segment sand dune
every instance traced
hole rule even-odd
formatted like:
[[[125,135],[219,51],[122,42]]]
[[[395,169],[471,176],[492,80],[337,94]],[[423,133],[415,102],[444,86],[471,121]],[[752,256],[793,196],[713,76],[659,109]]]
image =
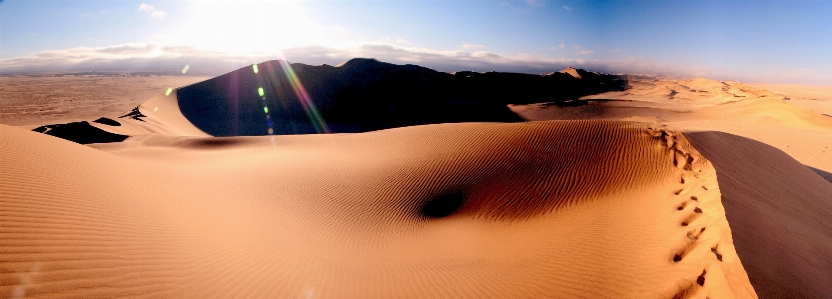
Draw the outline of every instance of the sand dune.
[[[803,85],[789,84],[776,84],[750,83],[748,85],[756,88],[769,90],[774,93],[782,96],[788,100],[792,104],[815,112],[823,115],[832,116],[832,91],[832,87],[828,86]]]
[[[139,136],[151,134],[157,134],[169,136],[195,136],[204,137],[211,136],[198,128],[185,118],[180,110],[180,106],[177,100],[177,91],[173,91],[166,95],[158,95],[151,98],[127,113],[122,114],[119,118],[110,119],[111,124],[99,123],[91,123],[95,127],[109,132],[129,136]]]
[[[563,121],[521,124],[451,124],[411,127],[360,134],[201,138],[167,137],[157,134],[154,140],[105,144],[99,150],[28,131],[0,125],[1,204],[0,293],[3,297],[24,296],[35,298],[136,296],[143,297],[394,297],[493,298],[520,297],[697,298],[756,297],[734,249],[713,167],[679,134],[634,123],[597,121]]]
[[[92,120],[101,117],[114,118],[170,88],[174,88],[209,79],[209,77],[181,76],[108,76],[76,74],[47,76],[0,76],[0,123],[8,125],[23,126],[29,129],[44,125]]]
[[[312,66],[279,60],[269,61],[247,67],[207,80],[167,91],[118,116],[71,124],[71,128],[56,123],[40,127],[35,131],[85,144],[121,141],[127,136],[154,134],[174,136],[249,136],[324,133],[351,133],[427,124],[469,122],[519,122],[523,119],[506,107],[508,103],[548,102],[569,104],[581,96],[622,88],[623,82],[610,75],[575,70],[582,78],[560,73],[542,75],[490,72],[482,73],[468,72],[444,73],[414,65],[395,65],[371,59],[356,58],[334,67],[329,65]]]
[[[250,67],[245,67],[215,78],[177,89],[177,99],[183,115],[196,127],[213,136],[245,136],[320,133],[325,132],[348,133],[426,124],[465,122],[515,122],[523,120],[505,107],[507,103],[561,101],[599,92],[621,89],[611,77],[596,75],[581,81],[565,74],[540,75],[509,73],[484,73],[460,72],[449,74],[414,65],[397,65],[380,62],[374,59],[352,59],[337,66],[294,64],[280,60],[264,62]]]
[[[796,105],[782,95],[735,82],[696,79],[692,80],[637,80],[628,82],[631,88],[618,92],[610,92],[583,97],[585,105],[565,107],[549,105],[510,105],[511,110],[528,120],[577,119],[602,119],[637,121],[662,124],[682,130],[701,131],[721,131],[754,139],[776,147],[828,178],[832,183],[832,156],[832,118],[811,110]],[[727,89],[700,93],[682,90],[679,84],[689,87],[723,86]],[[673,98],[668,97],[667,91],[673,89],[681,90]]]
[[[738,82],[722,81],[700,78],[688,80],[634,80],[628,81],[630,88],[625,91],[616,91],[586,96],[584,100],[618,100],[615,104],[623,106],[648,107],[662,108],[677,111],[688,111],[694,108],[712,107],[717,105],[750,99],[763,98],[782,98],[782,96],[763,89],[754,88]]]
[[[825,282],[832,279],[832,221],[832,184],[816,174],[832,174],[832,118],[823,115],[821,100],[803,106],[782,92],[742,83],[704,79],[664,80],[635,75],[622,82],[617,77],[570,68],[545,75],[461,72],[447,74],[412,65],[399,66],[368,59],[354,59],[337,66],[311,66],[272,60],[161,94],[123,112],[74,123],[43,126],[33,132],[0,124],[0,297],[65,298],[139,297],[470,298],[752,298],[828,298],[832,292]],[[360,134],[290,135],[313,132],[365,132]]]
[[[512,110],[530,120],[560,119],[633,120],[666,125],[691,132],[686,134],[705,157],[714,162],[728,219],[734,229],[738,253],[758,294],[764,298],[832,298],[826,283],[832,276],[829,256],[832,256],[832,236],[828,233],[832,228],[832,184],[815,173],[828,175],[832,170],[832,118],[792,104],[781,95],[734,82],[695,79],[688,81],[665,81],[655,80],[630,82],[631,88],[625,91],[586,97],[586,105],[577,107],[529,105],[512,106]],[[672,99],[665,91],[684,85],[689,91],[681,90]],[[713,97],[702,96],[689,90],[704,90]],[[745,95],[738,100],[732,100],[732,94]]]
[[[750,279],[761,298],[832,298],[832,287],[825,282],[832,281],[832,261],[829,257],[832,252],[832,220],[829,216],[832,209],[832,185],[780,150],[756,141],[738,136],[719,132],[696,132],[686,134],[696,148],[714,163],[722,193],[722,200],[733,231],[735,244]]]

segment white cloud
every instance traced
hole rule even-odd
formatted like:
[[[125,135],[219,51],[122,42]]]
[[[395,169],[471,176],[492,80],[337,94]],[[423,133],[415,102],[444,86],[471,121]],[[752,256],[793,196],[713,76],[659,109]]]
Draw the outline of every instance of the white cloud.
[[[572,9],[571,7],[567,6],[563,6],[563,10],[564,9],[568,11],[571,11]]]
[[[537,7],[541,7],[545,5],[544,0],[525,0],[525,3],[529,5],[530,6]]]
[[[587,50],[582,47],[583,46],[578,45],[574,45],[573,47],[576,52],[576,54],[585,55],[591,55],[595,53],[595,52],[591,50]]]
[[[126,44],[97,48],[91,48],[96,52],[101,53],[124,54],[143,54],[152,52],[157,46],[153,43],[130,43]]]
[[[139,7],[139,11],[154,11],[154,9],[153,5],[145,4],[147,3],[141,3]]]
[[[411,43],[406,40],[401,38],[397,38],[396,40],[396,44],[409,45],[411,45],[409,44]]]
[[[465,50],[486,50],[487,48],[487,46],[478,44],[466,44],[468,43],[460,45],[462,46],[460,47]]]
[[[551,72],[576,63],[575,60],[557,59],[521,54],[512,56],[499,54],[481,50],[471,52],[456,50],[437,50],[415,47],[404,47],[386,43],[375,43],[359,44],[344,48],[336,48],[320,46],[311,46],[291,48],[275,54],[259,53],[244,55],[226,52],[206,51],[189,45],[159,45],[155,43],[132,43],[105,47],[79,47],[61,50],[44,51],[28,56],[0,59],[4,74],[12,73],[39,72],[128,70],[137,71],[181,72],[182,65],[189,64],[191,67],[188,73],[214,75],[222,74],[255,61],[278,59],[282,57],[290,61],[311,64],[329,63],[334,65],[355,57],[373,57],[385,62],[417,64],[443,71],[471,70],[478,71],[507,71],[541,73]]]
[[[159,19],[166,17],[166,11],[156,10],[154,6],[146,3],[140,3],[138,11],[142,12],[146,12],[150,13],[150,18]]]
[[[279,53],[250,53],[246,55],[232,52],[210,51],[187,45],[165,44],[147,42],[116,45],[105,47],[79,47],[68,49],[44,51],[26,56],[0,59],[2,75],[11,74],[89,71],[123,71],[180,74],[184,65],[189,65],[188,75],[219,75],[249,65],[254,61],[282,59],[295,63],[336,65],[355,57],[375,58],[381,61],[397,64],[414,64],[445,72],[460,71],[492,71],[534,73],[547,73],[570,67],[610,73],[661,74],[729,80],[778,82],[788,80],[793,83],[814,84],[832,84],[832,73],[827,70],[810,69],[792,70],[739,71],[656,62],[639,57],[616,59],[601,57],[597,59],[579,59],[557,58],[525,54],[505,55],[487,51],[441,50],[413,47],[405,47],[387,43],[364,43],[340,48],[321,46],[305,46],[286,49]]]

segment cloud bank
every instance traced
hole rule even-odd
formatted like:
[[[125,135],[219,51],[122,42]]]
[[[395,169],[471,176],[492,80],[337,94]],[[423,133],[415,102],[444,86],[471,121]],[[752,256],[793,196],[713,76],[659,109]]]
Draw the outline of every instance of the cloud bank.
[[[274,59],[285,59],[291,62],[314,65],[325,64],[335,65],[355,57],[375,58],[381,61],[397,64],[414,64],[445,72],[462,71],[492,71],[543,74],[571,67],[607,73],[648,74],[661,74],[688,77],[705,77],[715,79],[769,82],[787,82],[784,78],[810,84],[831,84],[822,80],[831,76],[815,70],[802,70],[761,72],[751,75],[713,68],[689,67],[659,63],[644,58],[632,57],[621,59],[606,59],[593,52],[592,59],[574,59],[545,57],[526,54],[504,55],[490,52],[479,46],[462,46],[463,50],[437,50],[415,47],[406,47],[399,43],[367,43],[341,48],[321,46],[308,46],[285,49],[280,53],[253,53],[241,54],[203,50],[187,45],[166,45],[154,43],[131,43],[104,47],[78,47],[69,49],[44,51],[34,54],[20,57],[0,59],[0,75],[98,71],[121,72],[147,72],[161,74],[180,74],[184,66],[189,65],[188,75],[217,76],[251,64]],[[578,53],[588,50],[575,46]]]

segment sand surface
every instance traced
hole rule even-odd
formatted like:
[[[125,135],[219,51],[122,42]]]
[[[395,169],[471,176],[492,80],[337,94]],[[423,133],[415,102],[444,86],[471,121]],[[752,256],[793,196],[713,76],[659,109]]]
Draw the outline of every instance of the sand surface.
[[[577,107],[560,107],[548,105],[512,105],[512,110],[531,120],[562,119],[635,120],[681,129],[703,155],[714,163],[728,220],[731,224],[738,253],[757,293],[762,298],[832,298],[832,287],[823,282],[832,280],[832,201],[832,118],[818,113],[832,107],[828,101],[815,101],[818,109],[814,110],[794,104],[794,100],[786,100],[782,94],[741,83],[703,79],[666,81],[652,80],[631,83],[631,89],[585,97],[588,105]],[[782,90],[801,90],[802,86],[777,86]]]
[[[789,100],[791,104],[822,114],[828,115],[832,115],[832,90],[832,86],[805,85],[787,84],[749,83],[746,85],[761,89],[765,89],[783,96]]]
[[[630,122],[565,121],[521,124],[454,124],[421,126],[358,134],[204,138],[172,138],[159,135],[154,139],[101,145],[98,149],[7,126],[2,127],[2,214],[0,260],[3,266],[0,294],[38,298],[77,296],[88,298],[119,296],[170,297],[416,297],[469,298],[542,297],[670,298],[679,297],[754,298],[754,294],[735,251],[713,168],[680,134]]]
[[[661,124],[687,131],[720,131],[750,138],[778,148],[832,182],[832,130],[832,118],[815,111],[796,105],[790,100],[785,100],[783,95],[741,83],[726,81],[699,79],[673,81],[651,80],[630,82],[631,88],[625,91],[604,93],[585,97],[589,105],[577,107],[562,107],[543,105],[512,105],[511,109],[527,119],[534,120],[567,119],[605,119],[641,121]],[[832,108],[832,101],[820,101],[815,104],[824,108],[818,111]],[[802,86],[793,86],[796,90]]]
[[[210,77],[178,76],[82,76],[0,76],[0,123],[10,125],[32,128],[43,125],[108,117],[114,118],[155,96],[163,93],[170,87],[174,88],[191,84],[208,79]]]
[[[720,132],[699,132],[686,134],[693,144],[714,163],[722,193],[722,201],[734,234],[734,243],[758,295],[762,298],[826,298],[832,295],[832,286],[826,283],[832,280],[832,261],[829,257],[832,250],[832,223],[829,216],[832,209],[832,185],[783,152],[766,144],[743,137]]]
[[[584,105],[557,106],[550,103],[508,105],[510,110],[530,122],[430,124],[352,134],[213,137],[204,131],[206,123],[231,133],[247,123],[216,123],[218,114],[195,108],[179,94],[211,89],[230,92],[220,84],[163,93],[166,86],[188,85],[206,78],[171,77],[147,78],[0,78],[0,175],[0,297],[67,298],[147,297],[152,298],[260,297],[285,298],[832,298],[832,210],[832,119],[823,87],[780,86],[709,80],[629,80],[628,89],[582,97]],[[85,120],[85,128],[124,136],[125,141],[84,145],[30,131],[35,126]],[[295,67],[312,95],[328,85],[314,81],[320,69],[330,76],[338,67]],[[568,68],[545,76],[582,80],[599,75]],[[269,96],[288,96],[266,92],[231,107],[257,106]],[[358,70],[380,67],[377,61],[362,60],[352,66]],[[399,66],[386,66],[388,72],[400,71]],[[240,79],[231,72],[222,78]]]

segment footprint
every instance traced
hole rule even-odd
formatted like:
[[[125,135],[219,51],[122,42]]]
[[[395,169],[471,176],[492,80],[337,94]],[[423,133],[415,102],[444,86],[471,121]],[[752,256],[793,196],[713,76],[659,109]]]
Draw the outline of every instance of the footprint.
[[[673,262],[680,262],[687,254],[700,244],[697,241],[700,235],[705,231],[705,227],[702,228],[691,230],[687,234],[688,241],[685,243],[684,247],[677,251],[672,258]]]
[[[672,258],[673,262],[676,263],[680,262],[687,254],[689,252],[697,245],[695,241],[688,241],[685,246],[676,253],[674,255]]]
[[[695,213],[690,215],[680,224],[683,226],[687,226],[689,225],[701,216],[701,213]]]
[[[722,262],[722,254],[718,252],[717,247],[719,246],[717,245],[713,247],[712,246],[711,250],[716,256],[717,259],[721,262]]]
[[[702,274],[700,274],[697,278],[697,284],[701,285],[699,286],[704,286],[705,282],[705,276],[707,272],[704,268]]]
[[[687,233],[687,237],[691,240],[694,241],[698,240],[699,236],[705,231],[706,227],[702,227],[701,229],[696,229],[692,230]]]

